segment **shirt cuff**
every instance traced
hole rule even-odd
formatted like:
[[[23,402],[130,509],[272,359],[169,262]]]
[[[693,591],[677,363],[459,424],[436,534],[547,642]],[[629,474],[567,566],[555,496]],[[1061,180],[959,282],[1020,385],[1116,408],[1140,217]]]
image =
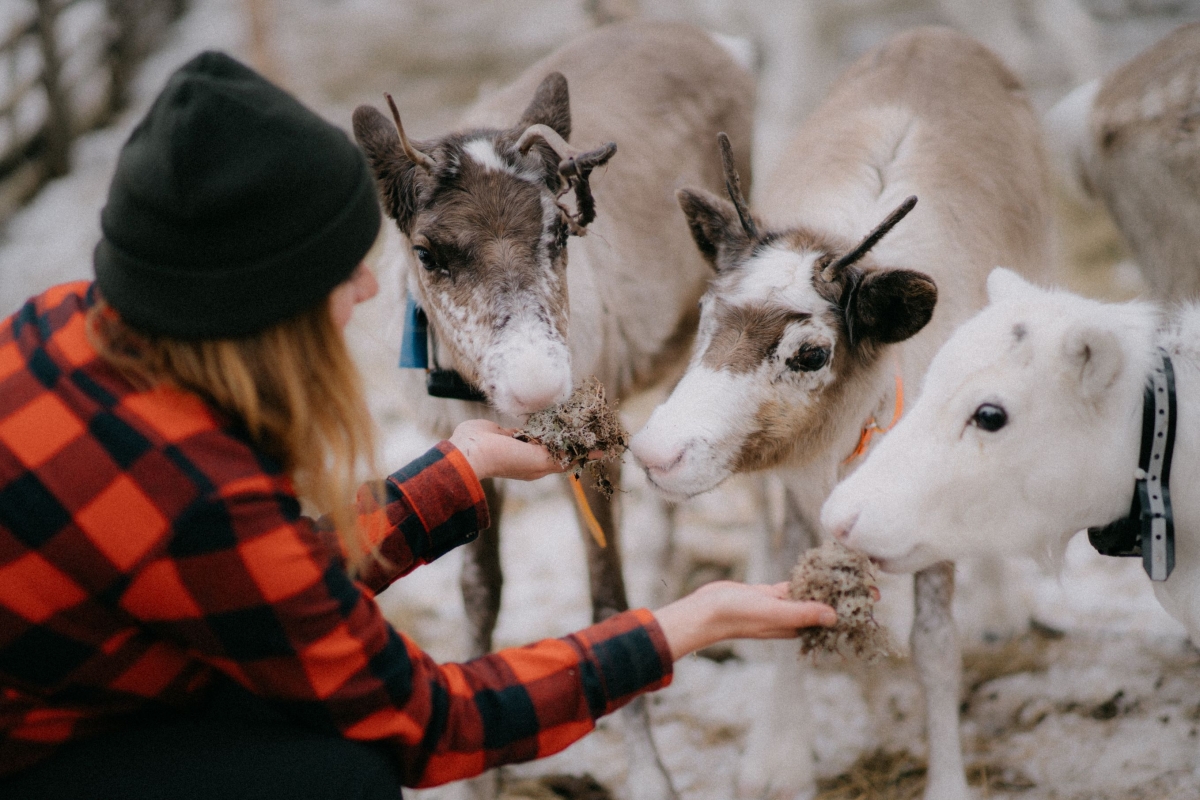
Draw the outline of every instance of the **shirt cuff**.
[[[490,526],[490,516],[482,486],[463,454],[450,441],[442,441],[421,456],[394,473],[385,481],[388,504],[403,497],[419,522],[422,536],[414,536],[412,530],[404,532],[413,556],[427,564],[449,551],[476,538],[480,531]]]
[[[567,637],[582,653],[581,677],[590,712],[595,719],[616,710],[641,694],[662,688],[670,684],[673,678],[673,661],[665,635],[652,613],[645,608],[621,613]]]

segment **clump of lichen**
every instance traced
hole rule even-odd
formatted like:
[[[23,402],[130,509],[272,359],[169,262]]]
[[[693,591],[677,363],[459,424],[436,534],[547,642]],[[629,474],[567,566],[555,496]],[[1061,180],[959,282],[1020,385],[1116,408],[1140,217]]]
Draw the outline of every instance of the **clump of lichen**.
[[[833,628],[816,627],[800,629],[801,654],[821,652],[851,655],[871,661],[894,654],[896,650],[888,633],[874,618],[873,611],[877,586],[873,565],[866,556],[834,542],[828,542],[807,552],[793,570],[789,591],[792,599],[817,601],[833,606],[839,619]]]
[[[548,449],[564,468],[572,468],[575,476],[579,477],[585,465],[590,463],[590,471],[596,488],[606,496],[611,496],[615,489],[599,462],[619,458],[626,449],[629,437],[616,412],[606,401],[603,385],[594,377],[589,377],[562,403],[534,413],[529,416],[523,429],[513,435],[520,440],[540,443]],[[597,451],[603,453],[599,459],[590,459],[589,455]]]

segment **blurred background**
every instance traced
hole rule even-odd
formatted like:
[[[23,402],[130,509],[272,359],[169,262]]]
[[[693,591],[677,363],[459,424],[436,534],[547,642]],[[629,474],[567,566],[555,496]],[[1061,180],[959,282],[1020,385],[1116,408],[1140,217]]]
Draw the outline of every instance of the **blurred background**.
[[[1200,0],[67,0],[0,0],[0,317],[15,311],[25,298],[61,281],[92,277],[91,252],[99,236],[98,216],[118,150],[170,72],[200,50],[217,47],[247,61],[343,129],[360,102],[383,106],[383,92],[394,94],[410,134],[416,139],[449,131],[466,105],[571,38],[609,20],[635,15],[684,20],[735,39],[759,75],[753,162],[758,177],[768,174],[791,131],[849,62],[899,30],[939,22],[972,34],[996,51],[1024,81],[1036,110],[1044,112],[1072,88],[1114,69],[1182,23],[1200,20]],[[999,798],[1194,798],[1200,795],[1200,656],[1155,601],[1137,563],[1099,557],[1076,539],[1060,579],[1022,562],[1005,578],[1012,605],[1034,625],[1003,641],[985,635],[999,612],[971,589],[988,580],[961,564],[955,611],[965,641],[964,741],[980,796]],[[925,751],[919,695],[904,657],[877,666],[821,665],[797,689],[811,696],[815,747],[822,799],[919,797]],[[719,800],[735,796],[735,764],[771,670],[752,647],[734,647],[679,663],[674,685],[653,699],[654,734],[677,785],[686,797]],[[512,490],[504,553],[508,581],[496,639],[499,647],[564,634],[588,623],[587,580],[570,501],[551,480]],[[678,547],[690,556],[686,587],[720,577],[745,575],[757,540],[778,520],[778,493],[767,481],[742,476],[680,508]],[[384,274],[381,296],[357,317],[350,331],[380,423],[384,463],[393,467],[428,444],[428,437],[409,423],[393,389],[400,286]],[[1132,298],[1144,285],[1103,208],[1078,205],[1063,192],[1058,206],[1067,283],[1076,290],[1111,299]],[[440,659],[459,658],[465,650],[456,554],[409,577],[382,597],[390,618]],[[548,772],[589,773],[619,793],[626,769],[617,722],[604,720],[595,734],[550,760],[506,770],[504,784],[509,797],[559,797],[533,778]],[[664,545],[662,508],[631,467],[623,506],[629,591],[638,606],[661,602],[656,563]],[[906,639],[911,589],[898,577],[885,585],[887,623]],[[622,410],[634,430],[658,398],[652,395]],[[450,786],[413,796],[455,799],[461,790]]]

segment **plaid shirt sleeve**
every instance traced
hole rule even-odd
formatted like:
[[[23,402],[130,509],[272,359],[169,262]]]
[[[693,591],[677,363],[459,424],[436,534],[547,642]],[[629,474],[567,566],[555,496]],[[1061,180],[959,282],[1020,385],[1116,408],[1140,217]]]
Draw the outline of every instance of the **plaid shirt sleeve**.
[[[492,766],[544,756],[562,749],[592,728],[597,717],[671,680],[671,658],[661,630],[648,610],[629,611],[575,634],[485,656],[464,664],[439,665],[384,620],[371,592],[473,537],[488,521],[481,487],[461,453],[445,442],[387,479],[382,504],[364,503],[385,562],[355,582],[346,572],[336,538],[302,515],[289,479],[236,433],[223,427],[199,397],[165,387],[141,392],[96,357],[82,321],[94,291],[86,283],[60,286],[33,300],[0,327],[0,775],[36,762],[66,741],[108,730],[130,712],[186,705],[221,671],[315,729],[390,746],[406,784],[427,786],[474,775]]]
[[[292,498],[281,498],[278,488],[258,477],[233,481],[220,492],[220,505],[229,520],[236,544],[197,563],[183,561],[138,577],[122,605],[166,637],[181,639],[201,657],[256,693],[285,705],[295,717],[351,738],[391,743],[407,786],[428,786],[473,776],[493,766],[538,758],[559,751],[592,729],[596,718],[621,706],[639,694],[668,684],[672,664],[665,638],[649,611],[629,611],[572,635],[499,652],[464,664],[438,665],[406,637],[392,629],[369,594],[347,576],[338,559],[307,519],[289,514]],[[446,441],[388,479],[387,517],[397,523],[383,544],[385,555],[411,566],[437,556],[462,539],[461,531],[479,520],[482,492],[460,453]]]
[[[380,509],[368,487],[359,491],[358,506],[361,526],[370,533],[378,532],[373,542],[378,557],[369,558],[356,577],[359,582],[376,593],[419,566],[430,563],[454,548],[477,539],[479,531],[490,526],[490,517],[481,485],[462,453],[446,440],[386,478],[383,487],[383,505]],[[319,529],[329,546],[340,551],[343,545],[333,530]]]

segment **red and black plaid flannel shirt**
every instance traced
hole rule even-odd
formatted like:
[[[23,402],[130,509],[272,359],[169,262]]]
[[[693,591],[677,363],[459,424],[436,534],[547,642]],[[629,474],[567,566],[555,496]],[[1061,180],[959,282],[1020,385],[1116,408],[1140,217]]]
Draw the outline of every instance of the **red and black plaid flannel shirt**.
[[[425,786],[468,777],[499,764],[533,759],[559,751],[592,729],[596,718],[671,680],[671,660],[663,634],[649,611],[630,611],[569,636],[496,653],[467,663],[438,665],[383,619],[372,595],[401,575],[472,539],[489,521],[480,484],[459,451],[445,441],[386,480],[386,527],[381,549],[396,569],[353,581],[344,570],[335,540],[301,514],[290,481],[195,396],[167,388],[139,391],[96,356],[85,335],[85,313],[94,301],[94,287],[82,282],[57,287],[30,301],[0,326],[0,777],[30,766],[70,740],[113,729],[141,711],[188,706],[220,672],[279,705],[304,724],[355,739],[384,741],[392,746],[406,785]]]

